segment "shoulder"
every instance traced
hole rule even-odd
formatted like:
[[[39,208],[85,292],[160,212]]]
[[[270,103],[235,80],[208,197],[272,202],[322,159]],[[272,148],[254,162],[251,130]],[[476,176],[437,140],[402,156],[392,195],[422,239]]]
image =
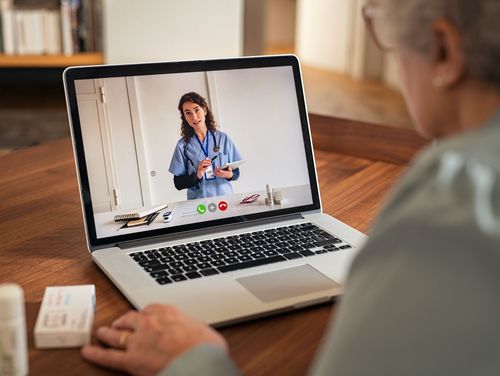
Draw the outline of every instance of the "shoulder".
[[[496,145],[497,141],[491,141],[492,135],[489,127],[471,133],[448,139],[436,147],[430,146],[415,160],[392,194],[374,228],[374,234],[380,233],[402,227],[405,222],[410,226],[418,226],[427,233],[435,232],[439,229],[472,232],[476,231],[478,236],[492,236],[500,239],[500,157],[500,148]],[[497,132],[496,140],[500,139],[500,125]]]
[[[418,268],[434,264],[450,268],[450,259],[454,262],[459,259],[464,261],[461,267],[473,263],[483,263],[493,257],[500,261],[500,174],[498,160],[493,157],[495,150],[478,151],[479,145],[489,149],[488,143],[478,142],[482,135],[470,135],[459,139],[450,140],[435,148],[428,148],[415,162],[393,192],[370,232],[368,242],[358,255],[352,265],[353,275],[368,269],[375,273],[377,264],[381,269],[392,266]]]
[[[228,142],[232,142],[230,137],[229,137],[227,133],[224,132],[219,130],[215,130],[213,133],[216,140],[216,143],[221,144],[227,144]]]
[[[228,136],[225,132],[218,130],[214,130],[216,131],[213,131],[214,136],[217,137],[224,138],[228,138]]]
[[[179,148],[183,149],[187,146],[185,145],[192,144],[194,141],[196,136],[192,136],[188,141],[185,141],[184,138],[181,137],[177,142],[176,144],[176,148]]]
[[[328,354],[322,357],[319,366],[328,369],[333,365],[342,372],[342,365],[352,372],[353,361],[363,354],[370,354],[375,359],[383,359],[400,350],[400,342],[416,348],[408,353],[419,353],[417,361],[431,369],[443,358],[461,360],[464,354],[473,352],[478,345],[467,340],[477,335],[477,322],[470,319],[481,317],[481,324],[486,328],[480,339],[485,343],[494,343],[499,335],[495,311],[499,310],[498,297],[500,257],[500,151],[497,145],[500,135],[500,121],[497,127],[488,127],[441,142],[437,147],[429,147],[417,158],[396,189],[374,227],[367,242],[352,264],[340,310],[335,319],[335,333],[327,338],[326,346]],[[393,365],[396,374],[407,374],[413,370],[406,367],[412,363],[395,361]],[[433,343],[424,349],[420,344],[433,337],[445,339],[441,344]],[[485,357],[486,367],[497,366],[497,357]],[[363,338],[351,347],[352,338]],[[380,346],[378,339],[385,336],[387,340]],[[462,303],[465,295],[468,304]]]
[[[495,175],[500,175],[500,149],[497,144],[500,139],[500,111],[484,126],[476,130],[442,140],[424,149],[413,161],[408,172],[401,181],[401,186],[419,186],[436,183],[440,185],[445,182],[449,183],[449,179],[458,179],[461,174],[469,174],[480,165]]]
[[[175,147],[177,150],[181,150],[181,151],[185,149],[186,143],[183,138],[180,138],[177,142]]]
[[[233,143],[233,142],[230,136],[226,133],[222,131],[216,130],[215,132],[214,130],[214,135],[220,144],[221,143]]]
[[[498,146],[500,138],[500,110],[496,115],[491,118],[483,127],[473,131],[467,132],[461,135],[455,137],[451,137],[439,143],[434,152],[435,159],[442,163],[449,163],[450,159],[462,160],[463,164],[478,163],[488,165],[498,173],[500,172],[500,149]]]

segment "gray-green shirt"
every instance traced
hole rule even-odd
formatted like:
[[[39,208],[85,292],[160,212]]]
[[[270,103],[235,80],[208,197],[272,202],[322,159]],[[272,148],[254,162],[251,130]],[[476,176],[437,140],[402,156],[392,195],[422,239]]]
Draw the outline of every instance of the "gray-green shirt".
[[[333,321],[310,371],[314,375],[378,375],[383,376],[400,375],[500,375],[500,110],[486,125],[478,130],[443,141],[438,147],[426,149],[402,180],[378,219],[368,241],[352,265],[339,311]],[[205,357],[198,356],[203,347],[197,347],[177,359],[162,375],[180,375],[196,366],[200,375],[238,374],[233,362],[219,350],[212,349],[212,360],[220,364],[211,373]]]

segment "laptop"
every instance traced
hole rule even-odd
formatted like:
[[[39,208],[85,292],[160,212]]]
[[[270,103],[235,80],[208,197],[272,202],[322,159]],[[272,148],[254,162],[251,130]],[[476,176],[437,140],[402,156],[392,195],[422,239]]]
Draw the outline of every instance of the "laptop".
[[[217,327],[330,301],[340,294],[351,262],[366,236],[323,212],[321,202],[299,61],[291,55],[210,60],[73,67],[66,69],[63,76],[88,248],[93,261],[138,310],[151,303],[173,304],[200,320]]]

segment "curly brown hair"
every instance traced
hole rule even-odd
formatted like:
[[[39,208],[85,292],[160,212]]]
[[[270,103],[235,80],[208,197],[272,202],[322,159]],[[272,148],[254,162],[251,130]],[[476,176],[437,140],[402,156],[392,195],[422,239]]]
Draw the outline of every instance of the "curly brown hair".
[[[178,108],[180,112],[182,121],[181,126],[181,131],[180,133],[185,142],[188,142],[194,134],[194,131],[185,118],[183,111],[183,104],[187,102],[195,103],[202,107],[206,111],[205,122],[206,126],[209,131],[215,131],[217,127],[213,114],[208,106],[205,98],[195,92],[189,92],[182,96],[179,102]]]

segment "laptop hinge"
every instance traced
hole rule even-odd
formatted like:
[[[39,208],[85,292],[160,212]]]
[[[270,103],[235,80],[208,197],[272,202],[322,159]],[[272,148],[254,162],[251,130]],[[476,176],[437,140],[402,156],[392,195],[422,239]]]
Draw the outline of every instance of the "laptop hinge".
[[[146,240],[134,240],[115,244],[116,246],[122,249],[134,248],[147,245],[153,243],[167,242],[185,239],[189,237],[210,235],[216,232],[246,229],[251,232],[251,227],[287,221],[299,220],[304,218],[301,213],[294,213],[292,214],[270,218],[248,221],[226,225],[216,226],[204,229],[192,230],[174,234],[163,235],[155,237],[150,237]]]

